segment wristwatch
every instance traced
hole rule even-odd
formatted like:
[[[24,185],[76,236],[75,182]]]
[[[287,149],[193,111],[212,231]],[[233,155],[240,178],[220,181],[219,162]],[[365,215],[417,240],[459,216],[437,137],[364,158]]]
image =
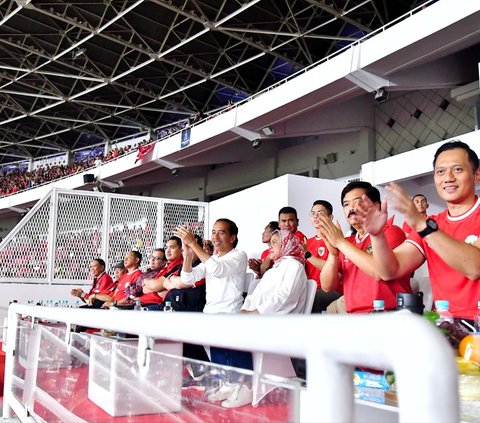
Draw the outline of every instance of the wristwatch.
[[[304,257],[306,260],[310,258],[312,255],[313,254],[309,251],[306,251],[304,255]]]
[[[437,231],[438,230],[438,226],[436,221],[430,218],[429,217],[426,221],[426,228],[420,231],[418,231],[419,236],[423,238],[432,233]]]

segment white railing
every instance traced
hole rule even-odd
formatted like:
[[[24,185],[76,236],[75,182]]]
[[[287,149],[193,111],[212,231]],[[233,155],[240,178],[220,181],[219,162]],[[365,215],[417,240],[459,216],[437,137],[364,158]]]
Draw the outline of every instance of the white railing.
[[[3,418],[10,418],[12,408],[18,416],[28,417],[25,408],[12,394],[16,339],[20,317],[25,315],[73,324],[80,324],[91,327],[102,327],[116,331],[139,335],[139,355],[146,347],[148,337],[233,348],[241,350],[259,351],[306,358],[308,371],[306,391],[302,395],[300,412],[301,420],[318,422],[355,421],[352,375],[355,366],[361,366],[393,370],[396,376],[399,405],[399,422],[455,422],[459,420],[459,410],[457,370],[452,350],[440,332],[428,322],[417,316],[392,313],[382,315],[356,316],[294,315],[283,316],[215,315],[184,313],[170,313],[68,309],[12,304],[9,309],[6,350],[5,384]]]

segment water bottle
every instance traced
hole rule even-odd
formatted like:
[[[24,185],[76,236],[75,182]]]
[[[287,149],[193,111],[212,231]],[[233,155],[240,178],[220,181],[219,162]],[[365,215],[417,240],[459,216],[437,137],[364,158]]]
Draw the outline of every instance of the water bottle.
[[[480,332],[480,301],[478,301],[477,305],[478,309],[477,313],[474,318],[474,324],[475,330],[476,332]]]
[[[165,303],[164,310],[162,311],[167,312],[174,312],[174,310],[171,305],[171,302],[170,301],[166,301]]]
[[[138,298],[135,302],[134,310],[137,311],[142,311],[143,309],[141,305],[140,299],[139,301]]]
[[[373,311],[371,312],[376,313],[383,312],[385,311],[384,300],[374,300],[373,303]]]
[[[455,321],[452,315],[449,311],[449,302],[446,300],[436,300],[435,303],[436,312],[440,315],[436,321],[436,326],[446,329]]]

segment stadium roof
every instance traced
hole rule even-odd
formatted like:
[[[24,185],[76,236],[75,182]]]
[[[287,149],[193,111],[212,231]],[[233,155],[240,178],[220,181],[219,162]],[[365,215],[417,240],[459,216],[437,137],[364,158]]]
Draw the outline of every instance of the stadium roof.
[[[0,164],[70,151],[143,134],[185,119],[198,111],[208,113],[256,93],[289,75],[329,55],[411,10],[423,2],[416,0],[222,0],[89,0],[65,2],[58,0],[0,0]]]

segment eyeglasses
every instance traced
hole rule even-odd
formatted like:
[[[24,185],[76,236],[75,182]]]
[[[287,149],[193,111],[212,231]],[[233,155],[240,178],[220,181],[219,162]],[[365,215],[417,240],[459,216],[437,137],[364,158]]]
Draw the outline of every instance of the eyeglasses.
[[[158,260],[163,261],[164,259],[163,257],[155,256],[150,256],[149,258],[153,260]]]
[[[308,214],[312,217],[315,217],[324,216],[326,213],[323,211],[312,211]]]

